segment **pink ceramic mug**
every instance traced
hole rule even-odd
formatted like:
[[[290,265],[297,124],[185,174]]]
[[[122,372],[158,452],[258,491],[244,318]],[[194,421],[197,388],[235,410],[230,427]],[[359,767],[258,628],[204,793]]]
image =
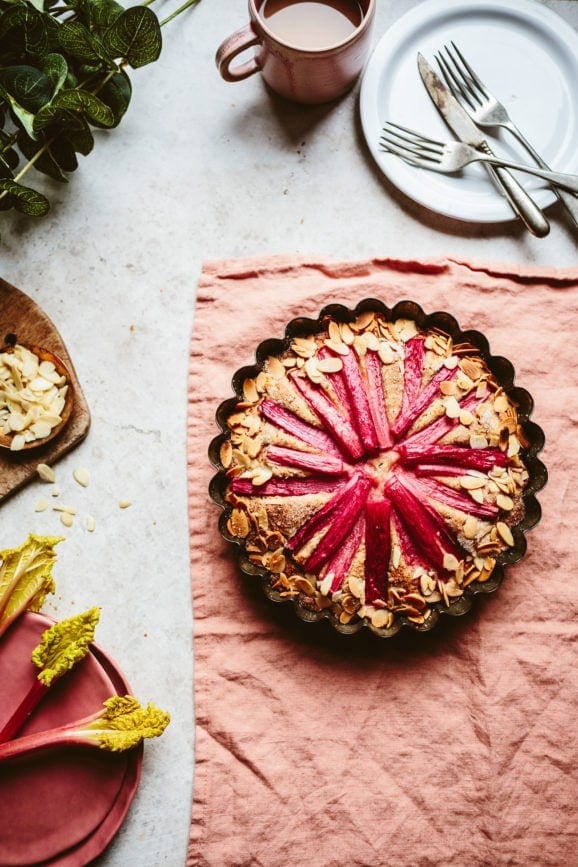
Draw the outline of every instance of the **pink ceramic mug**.
[[[249,0],[250,23],[234,33],[221,44],[216,55],[216,63],[222,77],[228,82],[240,81],[259,71],[269,86],[279,94],[291,100],[302,103],[325,103],[342,95],[350,89],[362,70],[369,51],[376,0],[358,0],[364,13],[361,22],[348,38],[326,48],[316,50],[301,47],[283,41],[273,33],[259,13],[264,0]],[[233,65],[232,61],[242,52],[254,45],[256,53],[249,60]]]

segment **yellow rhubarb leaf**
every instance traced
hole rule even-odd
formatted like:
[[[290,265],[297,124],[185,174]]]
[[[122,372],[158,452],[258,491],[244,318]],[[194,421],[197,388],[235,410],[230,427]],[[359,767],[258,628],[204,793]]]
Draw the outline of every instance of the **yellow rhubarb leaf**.
[[[84,612],[54,624],[45,631],[38,646],[33,650],[31,658],[34,665],[40,669],[37,677],[46,687],[50,687],[54,681],[70,670],[74,665],[85,657],[94,638],[94,632],[100,616],[100,610],[97,606]]]
[[[16,618],[26,610],[39,611],[47,594],[54,592],[55,586],[52,576],[52,566],[56,559],[54,548],[57,543],[62,541],[62,537],[30,534],[27,540],[17,548],[0,551],[0,636],[4,633]]]

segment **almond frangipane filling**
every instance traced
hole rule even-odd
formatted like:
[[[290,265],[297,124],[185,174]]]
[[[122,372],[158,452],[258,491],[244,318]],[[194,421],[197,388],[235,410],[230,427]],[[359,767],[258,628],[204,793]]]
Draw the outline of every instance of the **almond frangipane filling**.
[[[221,444],[220,459],[229,479],[226,497],[231,509],[227,524],[230,535],[243,541],[249,560],[269,571],[272,589],[314,611],[329,610],[343,624],[367,618],[375,628],[390,628],[399,616],[417,624],[426,624],[434,605],[450,606],[473,582],[488,582],[500,554],[515,544],[515,528],[525,513],[521,496],[529,477],[519,453],[525,443],[514,406],[473,346],[453,343],[451,336],[435,329],[422,331],[412,319],[388,320],[382,313],[366,311],[350,323],[329,320],[323,332],[294,338],[284,354],[269,357],[256,377],[244,380],[243,396],[226,422],[231,435]]]

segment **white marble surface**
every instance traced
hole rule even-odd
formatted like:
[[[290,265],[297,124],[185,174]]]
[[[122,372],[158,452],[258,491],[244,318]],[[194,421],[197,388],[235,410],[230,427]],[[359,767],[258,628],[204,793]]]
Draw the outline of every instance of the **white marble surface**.
[[[56,467],[62,498],[96,517],[97,531],[88,535],[79,522],[69,531],[60,526],[55,512],[34,513],[42,485],[34,483],[2,505],[0,548],[18,544],[30,530],[65,533],[56,570],[58,593],[45,610],[61,617],[98,603],[103,609],[97,639],[125,671],[136,695],[170,709],[173,722],[161,740],[147,744],[142,782],[126,822],[98,864],[120,867],[185,863],[193,769],[192,620],[190,605],[186,500],[185,427],[188,344],[193,323],[196,283],[203,259],[296,251],[352,258],[371,256],[434,257],[450,253],[479,258],[566,266],[577,262],[576,240],[552,209],[552,232],[546,240],[535,239],[513,224],[481,227],[442,219],[412,204],[381,177],[363,143],[357,112],[358,87],[337,105],[307,108],[290,105],[268,93],[258,77],[233,85],[222,82],[214,67],[213,54],[221,39],[246,21],[245,0],[200,0],[198,7],[165,27],[162,59],[133,73],[133,106],[117,131],[98,134],[96,147],[65,187],[35,177],[54,202],[51,214],[39,223],[1,214],[0,275],[33,297],[53,319],[68,345],[92,412],[92,427],[87,440]],[[415,2],[411,0],[378,0],[375,40]],[[554,0],[547,4],[578,27],[578,2]],[[93,480],[86,491],[74,484],[70,473],[78,464],[90,468]],[[118,499],[132,500],[131,508],[119,510]],[[179,4],[159,4],[162,16]]]

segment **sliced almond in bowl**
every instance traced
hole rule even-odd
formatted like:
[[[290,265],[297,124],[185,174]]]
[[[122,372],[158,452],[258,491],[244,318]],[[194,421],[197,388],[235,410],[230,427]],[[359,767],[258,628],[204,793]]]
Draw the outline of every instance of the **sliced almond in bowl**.
[[[74,401],[70,375],[63,361],[47,348],[16,343],[4,346],[0,351],[0,448],[16,453],[42,446],[58,435],[71,417]]]

